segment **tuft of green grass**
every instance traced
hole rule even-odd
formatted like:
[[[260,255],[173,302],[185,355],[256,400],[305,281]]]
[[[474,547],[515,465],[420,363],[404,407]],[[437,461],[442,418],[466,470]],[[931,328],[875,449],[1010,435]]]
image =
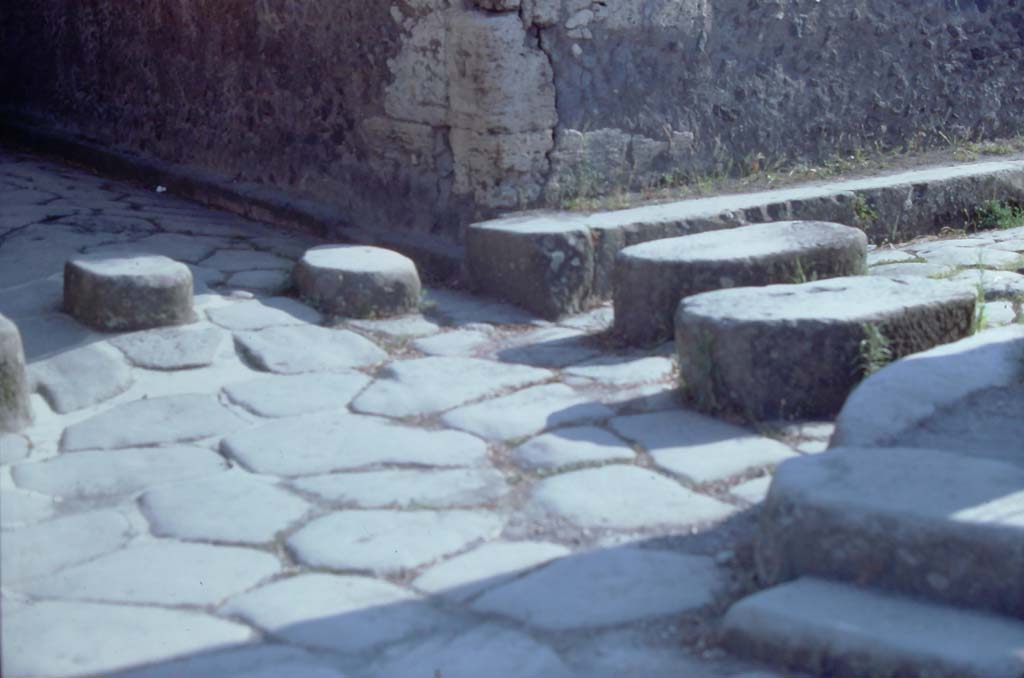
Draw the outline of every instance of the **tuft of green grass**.
[[[1024,210],[1021,206],[994,199],[983,202],[974,212],[973,227],[977,230],[1004,230],[1024,225]]]
[[[879,218],[877,210],[865,199],[863,195],[856,194],[853,199],[852,204],[855,217],[855,225],[862,229],[866,230],[875,224]]]
[[[893,357],[891,347],[891,343],[876,323],[866,323],[861,326],[865,336],[859,343],[860,369],[865,377],[878,371],[890,363]]]

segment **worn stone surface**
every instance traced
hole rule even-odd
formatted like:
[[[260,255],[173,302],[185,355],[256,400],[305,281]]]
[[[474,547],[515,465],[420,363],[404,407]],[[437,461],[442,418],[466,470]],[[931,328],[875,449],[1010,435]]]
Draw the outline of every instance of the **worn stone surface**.
[[[186,369],[207,366],[211,364],[224,338],[224,333],[217,328],[208,326],[193,328],[176,328],[160,329],[120,336],[112,339],[110,343],[122,351],[133,365],[149,369],[167,370]]]
[[[632,461],[636,455],[635,451],[623,440],[603,429],[585,426],[560,428],[556,431],[537,436],[513,449],[510,455],[513,460],[522,467],[532,469],[555,469],[579,465]]]
[[[421,285],[415,262],[393,251],[375,247],[352,245],[325,245],[308,250],[296,265],[293,274],[299,292],[304,300],[325,313],[358,318],[372,318],[399,315],[416,309],[420,302]]]
[[[459,600],[468,600],[487,590],[503,584],[545,563],[570,554],[570,550],[559,544],[540,542],[491,542],[428,569],[412,582],[415,588],[431,593]]]
[[[247,300],[208,310],[207,314],[211,321],[227,329],[235,331],[248,330],[257,330],[280,325],[299,325],[307,323],[318,323],[321,317],[319,313],[298,301],[285,297],[272,297],[255,300]]]
[[[235,335],[237,346],[241,353],[259,369],[280,374],[298,374],[323,370],[333,370],[374,365],[383,361],[388,355],[368,339],[347,330],[325,328],[308,325],[271,327],[251,332],[240,332]],[[302,351],[296,350],[301,345]]]
[[[509,490],[502,474],[494,470],[478,469],[454,469],[450,470],[392,470],[335,474],[294,480],[294,486],[331,503],[359,508],[448,508],[480,506],[494,503]]]
[[[18,327],[4,316],[0,314],[0,434],[17,431],[32,423],[32,414],[25,364],[25,356]]]
[[[23,460],[29,457],[31,448],[27,439],[22,436],[10,433],[0,433],[0,465],[6,465],[15,463]]]
[[[50,358],[33,363],[28,371],[35,388],[44,396],[52,409],[59,413],[67,413],[101,403],[127,390],[132,382],[131,370],[117,351],[100,344],[92,344],[60,353]]]
[[[231,401],[258,415],[266,417],[286,417],[326,410],[343,408],[371,382],[369,377],[352,369],[339,372],[306,374],[264,377],[226,385],[223,391]]]

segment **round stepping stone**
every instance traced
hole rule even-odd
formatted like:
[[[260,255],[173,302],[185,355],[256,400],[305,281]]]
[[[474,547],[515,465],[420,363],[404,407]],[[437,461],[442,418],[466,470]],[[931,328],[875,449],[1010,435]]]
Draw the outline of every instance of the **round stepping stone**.
[[[711,412],[728,412],[754,421],[759,419],[831,417],[837,413],[849,393],[867,372],[878,368],[882,363],[965,337],[970,332],[975,303],[974,294],[942,281],[864,276],[801,284],[712,291],[681,300],[676,316],[676,343],[684,392],[699,409]]]
[[[369,246],[329,245],[312,248],[307,251],[294,269],[294,278],[301,295],[314,306],[325,312],[348,317],[368,318],[398,315],[417,309],[420,300],[421,286],[416,267],[413,261],[393,251]]]
[[[787,283],[861,274],[866,270],[866,235],[858,229],[828,222],[791,221],[769,223],[653,241],[625,248],[617,255],[614,277],[615,332],[633,345],[650,345],[672,338],[673,314],[680,298],[717,289]]]
[[[0,432],[13,432],[23,429],[31,423],[32,419],[25,364],[25,358],[20,335],[17,326],[4,316],[0,314]]]
[[[64,288],[64,309],[85,324],[103,331],[126,331],[185,324],[193,321],[193,283],[191,271],[187,266],[162,256],[150,255],[133,257],[100,254],[75,257],[65,263]]]

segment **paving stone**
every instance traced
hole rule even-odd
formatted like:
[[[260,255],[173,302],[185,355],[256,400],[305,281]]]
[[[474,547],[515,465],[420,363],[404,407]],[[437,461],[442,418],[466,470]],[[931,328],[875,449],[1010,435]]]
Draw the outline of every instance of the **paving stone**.
[[[276,557],[263,551],[233,547],[158,541],[137,544],[66,569],[49,576],[30,579],[17,585],[18,590],[33,596],[102,602],[157,604],[170,606],[189,605],[204,606],[216,604],[230,596],[241,592],[278,573],[282,567]]]
[[[47,575],[61,568],[82,562],[122,547],[132,537],[132,530],[129,520],[119,511],[109,509],[76,514],[31,526],[3,532],[3,547],[0,551],[0,568],[5,586],[22,579]]]
[[[904,276],[911,276],[933,278],[945,278],[956,272],[956,267],[951,265],[928,262],[913,262],[875,265],[868,270],[869,275],[885,277]]]
[[[837,412],[865,370],[862,342],[868,340],[866,325],[871,324],[887,339],[893,359],[965,337],[969,333],[975,305],[974,295],[942,281],[863,277],[841,278],[802,284],[720,290],[686,298],[680,303],[676,318],[676,338],[681,376],[688,398],[701,410],[730,412],[751,419],[772,419],[830,417]]]
[[[819,455],[790,460],[779,467],[762,511],[757,556],[760,580],[771,583],[807,575],[857,582],[947,603],[987,609],[1024,618],[1024,549],[1024,467],[936,450],[890,447],[886,448],[838,448]]]
[[[101,403],[126,391],[132,385],[132,372],[121,355],[110,347],[102,344],[93,344],[70,350],[32,364],[29,369],[29,375],[34,385],[55,412],[63,414],[86,408]]]
[[[615,548],[587,552],[565,557],[535,572],[486,593],[471,604],[475,610],[512,617],[528,625],[548,631],[563,631],[617,625],[638,620],[680,614],[709,605],[724,585],[725,579],[709,557],[634,548]]]
[[[133,365],[147,369],[166,370],[185,369],[208,366],[212,363],[224,338],[224,333],[216,327],[200,327],[191,328],[167,328],[129,334],[113,338],[109,342],[122,351]]]
[[[11,319],[17,320],[25,317],[47,313],[55,313],[60,311],[63,303],[63,275],[54,275],[0,290],[0,313]]]
[[[287,297],[273,297],[264,299],[240,301],[229,305],[207,310],[207,316],[216,324],[233,331],[258,330],[273,326],[311,324],[317,324],[322,320],[319,313],[305,305]]]
[[[709,660],[722,652],[716,648],[698,654],[678,641],[679,627],[670,622],[656,626],[656,631],[637,629],[611,630],[603,632],[589,632],[586,638],[573,643],[562,652],[563,660],[572,667],[574,676],[581,678],[619,678],[623,676],[642,676],[646,678],[787,678],[781,674],[757,673],[733,674],[728,667],[721,666],[722,662],[709,661],[701,656],[706,653]]]
[[[128,331],[162,326],[186,324],[194,320],[192,301],[193,287],[191,272],[187,266],[162,256],[119,257],[102,255],[80,255],[67,261],[64,271],[64,307],[67,312],[89,326],[104,331]]]
[[[325,313],[358,318],[371,318],[398,315],[415,310],[420,302],[421,285],[415,263],[401,254],[382,248],[360,245],[325,245],[309,249],[296,264],[293,275],[302,298]]]
[[[64,314],[51,314],[47,313],[18,319],[17,324],[21,334],[26,360],[32,362],[76,347],[104,340],[105,336],[93,331]]]
[[[301,575],[277,581],[237,597],[220,609],[222,614],[237,615],[272,635],[297,645],[345,653],[362,652],[412,636],[421,636],[450,624],[451,620],[413,593],[387,582],[366,577],[319,574]]]
[[[771,476],[766,475],[743,482],[731,488],[730,493],[734,496],[738,497],[752,504],[756,504],[762,502],[767,495],[772,480]]]
[[[26,361],[20,332],[18,327],[4,316],[0,314],[0,433],[19,431],[32,423],[33,417],[29,394],[29,385],[26,369]]]
[[[233,402],[258,415],[268,417],[283,417],[328,410],[343,410],[352,399],[370,383],[371,378],[359,372],[347,370],[342,372],[263,377],[227,385],[223,391]]]
[[[650,345],[672,338],[674,311],[683,297],[723,288],[758,286],[862,274],[865,269],[867,237],[860,229],[833,223],[813,221],[787,221],[759,224],[647,242],[622,249],[616,257],[614,272],[615,332],[629,343],[636,345]]]
[[[1004,326],[1016,322],[1018,314],[1014,304],[1008,301],[998,301],[994,302],[989,302],[984,305],[984,314],[985,328]]]
[[[719,421],[690,411],[678,410],[614,418],[610,423],[611,428],[625,438],[639,443],[648,451],[657,466],[697,484],[727,479],[757,467],[771,466],[796,455],[789,447],[775,440],[755,434],[746,429]]]
[[[6,602],[3,630],[4,654],[2,660],[3,674],[14,676],[40,676],[65,677],[89,675],[113,675],[115,671],[148,663],[155,663],[213,648],[248,641],[252,634],[247,627],[190,611],[76,602],[40,601],[28,605],[8,606]]]
[[[505,583],[531,569],[555,559],[569,555],[571,550],[559,544],[540,542],[491,542],[468,552],[451,558],[428,569],[413,581],[412,585],[417,589],[461,601],[466,601],[484,591]]]
[[[441,330],[440,326],[418,314],[411,314],[392,318],[377,319],[347,320],[346,325],[363,331],[383,334],[397,338],[426,337],[436,334]]]
[[[0,268],[0,288],[10,287],[61,273],[68,258],[79,256],[80,249],[102,242],[102,237],[92,234],[83,234],[70,227],[63,227],[53,224],[39,224],[25,228],[4,238],[3,250],[0,254],[3,264]]]
[[[11,433],[4,433],[0,432],[0,465],[5,465],[14,464],[23,460],[29,457],[31,447],[28,440],[22,436]]]
[[[206,237],[197,235],[185,235],[177,233],[159,233],[134,241],[103,245],[87,248],[88,253],[131,257],[143,255],[161,255],[179,261],[195,264],[212,254],[214,250],[225,245],[228,242],[221,238]]]
[[[432,356],[469,356],[494,341],[494,333],[489,329],[468,329],[455,330],[416,340],[412,344],[413,348],[425,354]]]
[[[538,368],[516,365],[505,365],[493,361],[468,358],[442,357],[429,357],[420,359],[393,362],[381,369],[375,382],[352,403],[353,410],[398,417],[417,416],[440,412],[482,397],[496,395],[504,391],[551,379],[553,372]]]
[[[117,678],[180,678],[184,676],[191,678],[346,678],[346,674],[331,665],[329,659],[322,659],[298,648],[266,642],[261,644],[250,643],[219,651],[215,650],[205,651],[178,659],[118,672]]]
[[[231,287],[269,294],[279,294],[289,288],[292,282],[290,273],[286,270],[251,270],[236,272],[229,277],[226,284]]]
[[[562,370],[564,374],[591,379],[604,384],[615,386],[663,381],[672,377],[674,373],[674,364],[670,358],[660,357],[604,356],[580,364],[567,367]]]
[[[964,610],[948,608],[823,580],[805,578],[745,598],[730,609],[724,620],[724,641],[734,650],[775,663],[783,663],[819,675],[885,675],[958,676],[978,678],[1015,678],[1024,672],[1024,623]]]
[[[187,394],[143,399],[120,405],[66,428],[60,442],[60,450],[65,451],[96,449],[111,449],[188,442],[229,433],[242,427],[245,422],[219,403],[215,396],[202,394]]]
[[[487,448],[482,440],[461,432],[440,430],[435,431],[399,424],[382,418],[334,412],[278,420],[228,437],[222,443],[222,451],[255,472],[289,476],[313,475],[383,464],[413,464],[427,466],[456,467],[480,464],[487,459]]]
[[[986,300],[1011,300],[1024,297],[1024,275],[1010,271],[995,271],[972,268],[963,270],[955,275],[948,278],[949,282],[963,285],[968,289],[975,291],[980,287]]]
[[[427,291],[423,300],[424,314],[431,318],[436,317],[445,324],[460,326],[468,324],[485,323],[495,325],[516,325],[529,324],[537,320],[533,315],[514,306],[457,291],[432,288]]]
[[[692,525],[720,519],[735,511],[735,507],[687,489],[669,479],[645,469],[623,465],[611,465],[598,468],[581,470],[542,479],[534,486],[527,510],[564,519],[581,528],[601,528],[631,530],[671,525],[676,526]]]
[[[225,272],[235,272],[255,270],[291,269],[294,264],[292,260],[283,258],[270,253],[247,249],[219,249],[214,254],[200,262],[204,267],[216,269]]]
[[[388,354],[366,338],[347,330],[331,329],[309,325],[295,326],[269,327],[259,331],[235,333],[236,344],[240,351],[259,369],[282,374],[294,374],[370,366],[384,361]]]
[[[449,426],[467,431],[491,440],[510,440],[535,434],[548,428],[565,424],[595,421],[610,417],[615,413],[605,405],[593,401],[563,384],[549,384],[528,388],[509,395],[458,408],[443,415],[441,420]]]
[[[606,304],[583,313],[567,317],[559,320],[559,325],[588,332],[594,334],[609,330],[613,326],[614,320],[614,310],[612,304]]]
[[[126,449],[113,452],[102,450],[87,451],[65,454],[36,463],[19,464],[11,472],[17,485],[66,500],[88,500],[129,495],[156,485],[218,473],[228,469],[224,459],[208,449],[182,446],[155,449],[149,448]]]
[[[577,465],[633,461],[636,455],[633,449],[620,438],[603,429],[586,427],[567,427],[535,437],[512,450],[509,457],[518,465],[528,469],[555,469]]]
[[[409,512],[373,510],[369,511],[341,511],[317,519],[288,538],[287,545],[297,559],[308,566],[350,570],[366,570],[378,575],[396,574],[426,564],[467,547],[476,541],[496,537],[503,527],[503,519],[492,513],[465,511],[417,511]]]
[[[418,470],[392,470],[336,474],[301,479],[292,483],[298,488],[331,502],[362,508],[447,508],[479,506],[492,503],[507,493],[508,487],[500,472],[490,469]]]
[[[599,354],[601,350],[589,340],[590,336],[582,331],[558,327],[540,329],[516,337],[513,344],[497,351],[496,358],[503,362],[529,365],[540,367],[556,368],[584,361]]]
[[[866,262],[869,267],[888,264],[915,262],[920,261],[918,256],[905,250],[887,248],[883,249],[879,248],[868,252],[866,258]]]
[[[0,491],[0,529],[7,530],[37,523],[53,518],[58,507],[52,498],[33,492],[27,491],[13,487],[1,486]]]
[[[984,247],[973,247],[961,245],[961,241],[947,241],[915,250],[915,254],[925,259],[928,263],[955,267],[968,266],[982,266],[990,268],[1004,268],[1016,264],[1020,257],[1014,252]]]

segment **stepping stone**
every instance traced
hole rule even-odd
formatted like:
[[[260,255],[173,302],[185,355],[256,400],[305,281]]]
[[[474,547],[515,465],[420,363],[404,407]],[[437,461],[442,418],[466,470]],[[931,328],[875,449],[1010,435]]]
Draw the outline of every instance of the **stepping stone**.
[[[792,460],[779,466],[761,514],[757,559],[760,580],[771,583],[808,575],[855,582],[947,603],[991,610],[1024,619],[1024,467],[942,451],[896,447],[892,448],[837,448],[826,453]]]
[[[0,314],[0,433],[18,431],[28,426],[32,421],[32,413],[29,399],[28,382],[25,365],[25,357],[18,327],[4,316]]]
[[[78,256],[67,261],[64,271],[64,310],[85,324],[103,331],[129,331],[163,326],[187,324],[194,320],[193,303],[193,279],[189,267],[162,256],[146,256],[124,257],[99,254]]]
[[[233,402],[255,414],[265,417],[284,417],[315,413],[319,411],[344,409],[352,399],[370,383],[371,378],[357,371],[343,371],[335,373],[320,373],[264,377],[224,386],[224,394]]]
[[[968,336],[974,315],[975,295],[942,281],[861,276],[801,284],[719,290],[686,298],[680,302],[676,316],[676,344],[684,393],[701,411],[731,413],[749,420],[832,417],[865,372],[885,362]]]
[[[416,310],[420,302],[421,285],[415,263],[406,257],[395,252],[377,247],[350,245],[327,245],[309,249],[295,267],[293,275],[301,296],[315,307],[326,313],[357,318],[371,318],[398,315]]]
[[[952,676],[968,678],[1018,678],[1024,674],[1024,623],[972,611],[956,609],[813,578],[805,578],[746,597],[730,609],[724,618],[723,639],[727,647],[738,653],[819,675],[868,676]]]
[[[295,326],[278,326],[252,332],[239,332],[235,334],[236,344],[240,351],[257,369],[282,374],[297,374],[369,366],[380,363],[387,359],[388,355],[371,341],[351,331],[308,325]]]
[[[131,370],[117,351],[102,344],[93,344],[63,352],[45,360],[36,362],[30,366],[29,373],[35,387],[57,413],[65,414],[101,403],[126,391],[133,384]]]
[[[471,551],[451,558],[427,570],[411,583],[415,588],[434,594],[438,594],[455,600],[464,601],[484,591],[508,582],[529,570],[543,564],[570,554],[571,550],[560,544],[537,542],[493,542],[481,546]]]
[[[670,339],[673,332],[673,315],[681,298],[704,292],[725,288],[771,285],[862,274],[866,269],[866,235],[859,229],[827,222],[791,221],[753,225],[649,242],[625,248],[617,254],[614,277],[615,331],[630,344],[649,345]]]
[[[160,370],[172,370],[189,369],[208,366],[213,363],[215,355],[223,340],[225,333],[215,327],[206,327],[194,328],[165,328],[115,337],[109,341],[122,352],[134,366],[147,369]]]

